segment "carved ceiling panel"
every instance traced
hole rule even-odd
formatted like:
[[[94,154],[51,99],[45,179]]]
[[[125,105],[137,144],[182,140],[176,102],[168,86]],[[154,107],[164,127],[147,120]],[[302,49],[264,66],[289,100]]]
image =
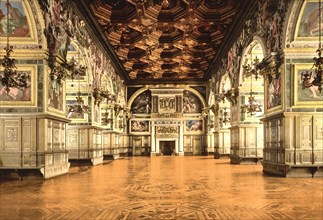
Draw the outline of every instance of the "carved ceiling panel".
[[[240,7],[241,1],[237,0],[94,0],[90,5],[91,12],[99,23],[109,43],[113,47],[115,52],[126,71],[129,76],[130,80],[137,81],[142,79],[149,80],[161,80],[165,79],[172,80],[187,80],[202,79],[206,74],[217,53],[219,52],[228,29],[236,17]]]

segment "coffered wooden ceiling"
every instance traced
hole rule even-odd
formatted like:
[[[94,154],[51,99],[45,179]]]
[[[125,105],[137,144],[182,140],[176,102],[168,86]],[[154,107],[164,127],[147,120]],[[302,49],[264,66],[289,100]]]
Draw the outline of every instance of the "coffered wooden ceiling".
[[[96,21],[103,36],[120,66],[128,82],[132,83],[205,81],[209,76],[218,59],[224,51],[228,51],[232,43],[233,32],[240,30],[237,26],[242,26],[246,12],[255,4],[253,0],[242,1],[238,0],[93,0],[83,4],[88,9],[82,11],[83,15],[90,16]]]

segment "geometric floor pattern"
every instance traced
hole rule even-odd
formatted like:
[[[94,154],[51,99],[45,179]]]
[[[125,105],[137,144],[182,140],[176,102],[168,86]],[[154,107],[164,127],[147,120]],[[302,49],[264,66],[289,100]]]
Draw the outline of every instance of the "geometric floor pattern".
[[[25,177],[21,182],[18,178],[0,179],[0,220],[25,219],[74,220],[103,219],[193,219],[240,219],[244,220],[299,219],[306,220],[323,219],[323,178],[286,178],[263,176],[261,165],[231,165],[228,159],[215,159],[211,156],[205,157],[132,157],[111,161],[107,161],[103,164],[95,166],[89,166],[71,167],[68,174],[46,180],[42,180],[31,177]]]

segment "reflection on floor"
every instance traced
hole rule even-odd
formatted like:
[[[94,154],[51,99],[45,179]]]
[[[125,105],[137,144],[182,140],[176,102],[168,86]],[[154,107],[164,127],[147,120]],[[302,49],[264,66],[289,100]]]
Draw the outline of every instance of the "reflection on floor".
[[[323,219],[323,179],[282,178],[262,176],[262,165],[230,165],[227,159],[215,160],[211,157],[185,157],[165,156],[163,157],[135,157],[122,159],[92,167],[71,167],[69,174],[44,181],[30,177],[26,177],[21,181],[17,179],[11,180],[0,180],[0,219],[141,219],[259,219]]]

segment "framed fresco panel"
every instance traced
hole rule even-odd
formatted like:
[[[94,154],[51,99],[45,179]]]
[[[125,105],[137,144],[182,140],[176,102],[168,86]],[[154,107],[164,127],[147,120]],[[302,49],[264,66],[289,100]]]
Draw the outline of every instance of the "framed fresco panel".
[[[299,18],[297,22],[297,26],[296,28],[295,35],[296,40],[315,40],[319,35],[319,26],[318,22],[319,18],[319,0],[307,0],[309,1],[305,1],[300,12],[300,14]]]
[[[135,133],[146,134],[150,133],[150,124],[148,120],[131,120],[130,123],[130,133]]]
[[[5,107],[24,107],[22,106],[31,107],[36,107],[37,99],[37,93],[36,89],[37,81],[36,76],[37,78],[37,66],[33,65],[24,66],[22,65],[17,65],[17,73],[22,74],[26,80],[27,87],[23,87],[19,88],[10,87],[8,92],[6,91],[6,87],[0,85],[0,106]],[[3,68],[0,69],[0,74],[4,73],[3,72]]]
[[[203,133],[204,129],[203,119],[202,121],[202,119],[193,119],[189,120],[186,120],[185,125],[185,132],[188,133]]]
[[[76,102],[76,98],[73,96],[67,96],[66,99],[66,109],[67,115],[69,119],[72,119],[72,121],[79,122],[87,122],[88,120],[88,114],[90,113],[80,113],[82,114],[72,112],[70,113],[69,114],[69,109],[70,109],[72,105],[77,104]],[[86,107],[88,104],[88,97],[86,97],[82,96],[83,103]]]
[[[312,69],[313,64],[295,64],[294,67],[293,82],[294,80],[294,87],[293,91],[294,95],[293,94],[294,100],[294,105],[297,106],[309,107],[318,106],[322,106],[323,104],[323,96],[320,92],[317,85],[315,77],[316,77],[316,73],[315,73],[314,69]]]
[[[281,65],[279,69],[280,74],[279,76],[275,78],[271,77],[264,81],[265,83],[265,96],[264,109],[266,114],[269,113],[276,112],[280,110],[282,110],[284,100],[284,96],[282,95],[282,91],[285,91],[285,82],[284,80],[285,76],[284,69],[284,65]]]

